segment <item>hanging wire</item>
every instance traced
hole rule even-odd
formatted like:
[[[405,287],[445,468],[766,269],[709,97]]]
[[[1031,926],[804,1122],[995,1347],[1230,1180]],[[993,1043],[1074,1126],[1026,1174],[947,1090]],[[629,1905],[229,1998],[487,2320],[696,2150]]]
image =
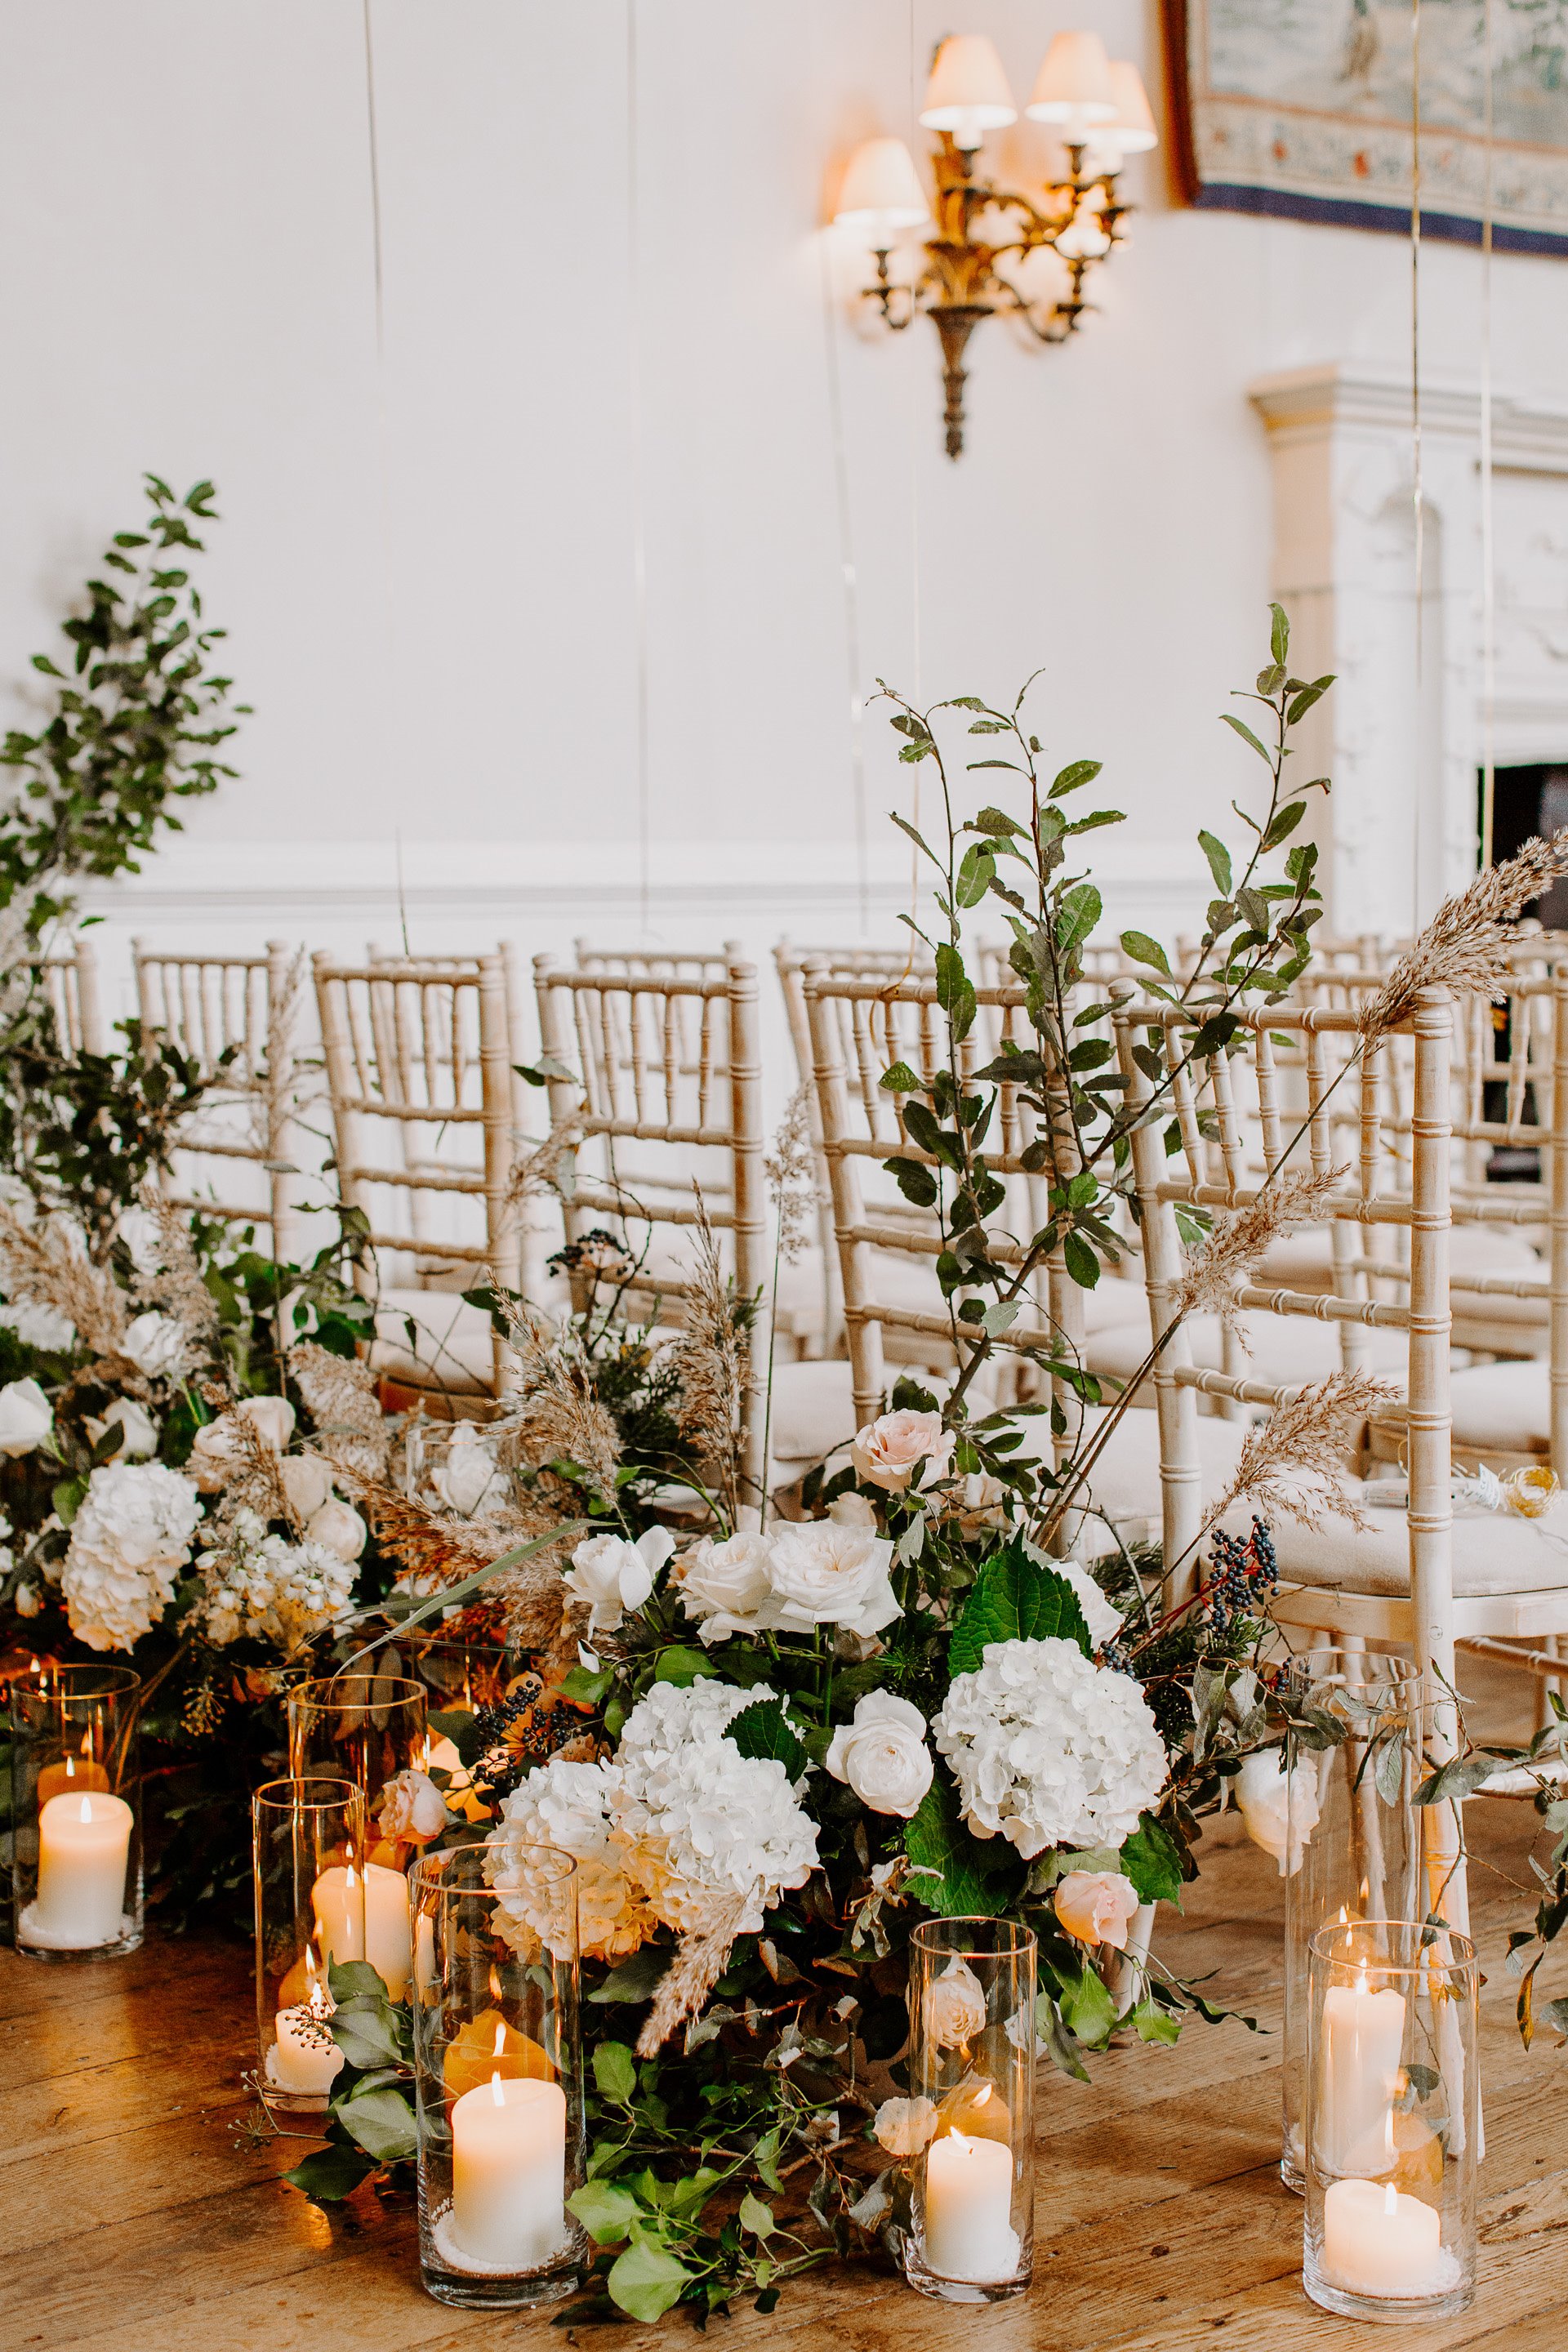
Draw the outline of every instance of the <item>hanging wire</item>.
[[[638,104],[637,0],[626,0],[627,204],[626,232],[628,310],[627,377],[629,416],[630,490],[636,691],[635,745],[637,820],[639,911],[644,934],[650,929],[650,823],[647,615],[641,383],[642,378],[637,220],[638,178]]]
[[[831,231],[825,229],[818,234],[828,408],[836,486],[849,721],[849,757],[859,929],[863,938],[869,930],[869,898],[864,729],[858,572],[855,557],[852,507],[838,340],[839,330],[831,252]]]
[[[1481,254],[1480,499],[1482,575],[1482,767],[1479,863],[1483,870],[1493,863],[1495,783],[1496,601],[1493,477],[1492,273],[1494,190],[1494,121],[1492,0],[1483,0],[1483,190]]]

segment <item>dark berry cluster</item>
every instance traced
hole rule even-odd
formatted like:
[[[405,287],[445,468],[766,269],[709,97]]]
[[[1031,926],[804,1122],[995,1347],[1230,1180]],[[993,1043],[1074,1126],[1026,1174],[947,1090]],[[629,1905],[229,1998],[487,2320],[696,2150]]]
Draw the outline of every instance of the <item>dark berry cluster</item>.
[[[1212,1537],[1209,1572],[1204,1591],[1207,1613],[1216,1633],[1224,1636],[1237,1620],[1261,1615],[1261,1601],[1278,1587],[1278,1562],[1269,1531],[1262,1521],[1254,1517],[1249,1536],[1243,1539],[1217,1529]]]

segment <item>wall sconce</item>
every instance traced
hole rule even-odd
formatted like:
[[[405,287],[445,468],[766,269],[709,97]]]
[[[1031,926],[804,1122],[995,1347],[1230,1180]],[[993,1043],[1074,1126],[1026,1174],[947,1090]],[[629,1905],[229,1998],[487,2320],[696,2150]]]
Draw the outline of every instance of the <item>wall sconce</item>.
[[[866,232],[875,257],[878,276],[862,298],[877,303],[887,327],[900,332],[921,313],[934,320],[943,353],[945,451],[955,459],[963,448],[964,352],[976,325],[994,314],[1016,316],[1042,344],[1065,342],[1088,308],[1082,290],[1090,268],[1121,240],[1120,224],[1130,208],[1116,201],[1116,180],[1126,154],[1152,150],[1159,142],[1141,78],[1131,63],[1110,61],[1098,34],[1065,31],[1052,38],[1025,114],[1055,128],[1068,151],[1069,176],[1033,195],[1001,189],[975,174],[976,155],[986,133],[1016,122],[1018,114],[994,43],[985,36],[950,37],[937,50],[919,122],[939,135],[931,158],[936,198],[928,199],[907,146],[892,136],[868,141],[852,156],[835,216],[836,225]],[[1011,255],[1023,258],[1047,247],[1066,264],[1068,293],[1051,303],[1033,301],[996,266]],[[925,265],[910,286],[895,285],[889,272],[889,253],[897,232],[931,223],[936,231],[924,244]],[[986,213],[1007,215],[1014,233],[997,245],[976,238],[973,225]]]

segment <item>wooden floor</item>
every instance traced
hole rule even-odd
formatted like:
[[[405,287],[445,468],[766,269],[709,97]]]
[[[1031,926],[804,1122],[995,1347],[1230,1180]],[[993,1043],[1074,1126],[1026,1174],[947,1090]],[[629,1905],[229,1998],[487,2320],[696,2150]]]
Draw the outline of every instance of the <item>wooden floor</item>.
[[[278,2179],[301,2144],[253,2141],[241,2075],[255,2058],[247,1955],[200,1943],[163,1943],[113,1965],[44,1966],[0,1954],[0,2346],[147,2352],[331,2347],[331,2352],[441,2352],[479,2340],[516,2347],[603,2342],[607,2352],[693,2340],[677,2315],[660,2328],[552,2329],[544,2320],[455,2314],[420,2292],[410,2210],[362,2196],[332,2219]],[[1315,2312],[1300,2292],[1301,2209],[1279,2185],[1277,2040],[1197,2023],[1174,2051],[1112,2053],[1088,2089],[1044,2071],[1036,2284],[1026,2298],[977,2313],[922,2301],[888,2272],[836,2270],[791,2287],[774,2315],[716,2322],[709,2338],[789,2340],[803,2352],[910,2352],[960,2341],[980,2352],[1181,2352],[1215,2343],[1264,2352],[1364,2343],[1365,2328]],[[1547,2035],[1530,2054],[1518,2042],[1500,1955],[1503,1926],[1520,1917],[1521,1901],[1484,1865],[1477,1869],[1478,1922],[1489,1974],[1483,2028],[1487,2126],[1479,2301],[1463,2320],[1401,2333],[1411,2352],[1482,2344],[1532,2348],[1568,2345],[1568,2059]],[[1186,1971],[1216,1970],[1213,1993],[1279,2021],[1280,1885],[1271,1864],[1223,1823],[1184,1921],[1162,1912],[1161,1945]],[[1479,1802],[1470,1824],[1479,1854],[1521,1877],[1533,1816],[1523,1807]]]

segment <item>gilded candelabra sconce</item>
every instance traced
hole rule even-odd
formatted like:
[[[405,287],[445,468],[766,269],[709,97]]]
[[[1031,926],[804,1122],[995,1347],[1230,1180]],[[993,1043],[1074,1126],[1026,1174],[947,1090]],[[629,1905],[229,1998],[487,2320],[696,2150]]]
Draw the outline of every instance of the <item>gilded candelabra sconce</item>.
[[[897,137],[868,140],[851,157],[835,215],[836,225],[867,234],[876,260],[876,282],[862,290],[892,331],[902,331],[921,314],[931,318],[941,341],[943,364],[945,448],[954,459],[963,449],[965,353],[975,327],[993,315],[1016,318],[1042,344],[1062,344],[1075,332],[1086,310],[1085,284],[1091,268],[1121,240],[1121,224],[1130,208],[1117,199],[1117,179],[1126,154],[1152,150],[1158,139],[1141,78],[1131,63],[1112,62],[1094,32],[1065,32],[1053,37],[1025,114],[1055,129],[1068,152],[1068,175],[1032,194],[1000,188],[976,173],[977,155],[986,133],[1014,124],[1018,115],[995,47],[985,36],[951,37],[937,50],[919,122],[939,135],[931,159],[935,200],[928,199],[909,150]],[[1067,289],[1053,300],[1032,299],[1005,274],[1003,265],[1049,248],[1066,267]],[[909,284],[893,280],[889,261],[898,233],[930,225],[935,231],[923,244],[924,263]],[[977,221],[990,227],[999,215],[1007,234],[997,243],[975,235]]]

